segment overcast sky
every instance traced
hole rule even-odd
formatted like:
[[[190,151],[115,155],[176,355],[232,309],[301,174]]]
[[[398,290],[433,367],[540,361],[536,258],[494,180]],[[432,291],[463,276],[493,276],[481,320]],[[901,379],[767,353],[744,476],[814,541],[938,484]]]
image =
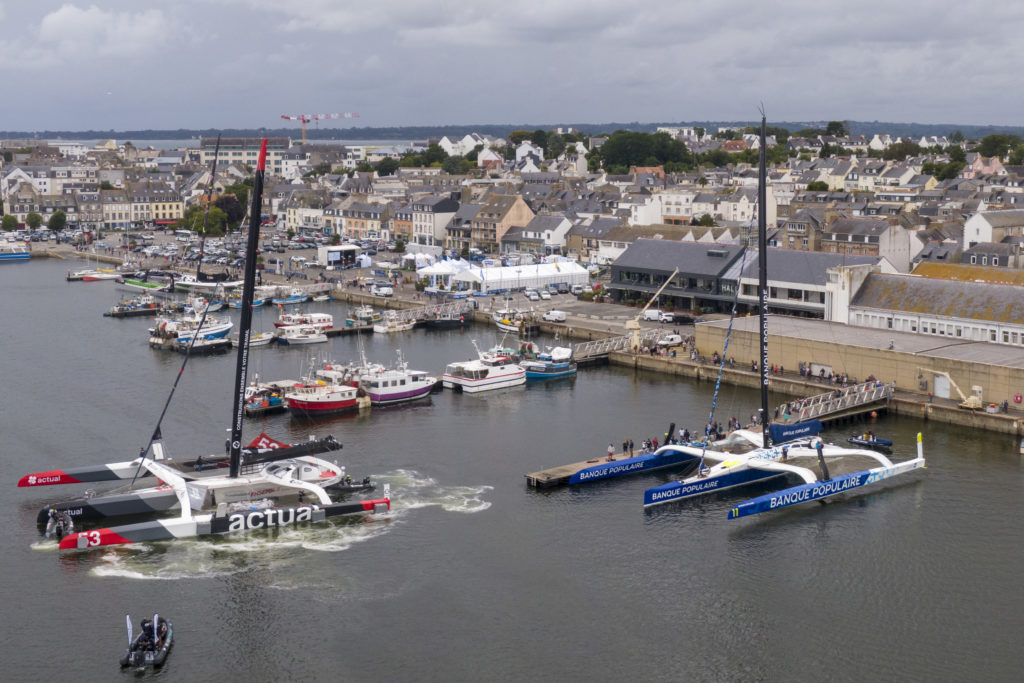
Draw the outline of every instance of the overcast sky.
[[[1015,79],[1024,41],[1024,3],[968,3],[950,0],[864,1],[850,3],[742,1],[474,0],[213,0],[57,2],[0,0],[0,76],[5,87],[0,98],[0,130],[156,129],[281,126],[280,114],[359,112],[359,120],[327,123],[330,127],[513,123],[753,120],[763,100],[770,121],[843,120],[1024,125],[1024,92]]]

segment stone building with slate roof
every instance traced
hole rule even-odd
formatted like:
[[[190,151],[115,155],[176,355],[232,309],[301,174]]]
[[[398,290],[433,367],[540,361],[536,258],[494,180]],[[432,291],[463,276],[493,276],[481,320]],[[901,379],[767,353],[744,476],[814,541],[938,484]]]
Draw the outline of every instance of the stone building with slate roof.
[[[1024,287],[1016,285],[936,279],[906,275],[873,273],[868,275],[850,305],[848,324],[856,326],[885,329],[936,337],[936,343],[985,342],[1024,347]]]

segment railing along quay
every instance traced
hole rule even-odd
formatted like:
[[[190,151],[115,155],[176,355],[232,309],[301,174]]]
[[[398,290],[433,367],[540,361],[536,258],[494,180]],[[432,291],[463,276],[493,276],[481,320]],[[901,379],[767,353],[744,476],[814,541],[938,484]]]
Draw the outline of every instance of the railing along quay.
[[[822,394],[781,404],[776,408],[774,421],[781,424],[795,423],[805,420],[817,419],[825,422],[862,413],[877,407],[885,407],[893,394],[893,386],[874,381],[870,381],[843,388],[837,388]]]

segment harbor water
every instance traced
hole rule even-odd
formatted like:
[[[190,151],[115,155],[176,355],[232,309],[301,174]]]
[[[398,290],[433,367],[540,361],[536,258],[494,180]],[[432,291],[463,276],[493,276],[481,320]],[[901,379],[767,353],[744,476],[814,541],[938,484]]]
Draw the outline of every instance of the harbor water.
[[[670,422],[696,430],[707,420],[713,385],[608,367],[582,368],[574,379],[468,396],[443,392],[420,404],[310,423],[279,414],[246,422],[246,442],[261,431],[285,442],[331,433],[345,446],[338,456],[353,477],[391,483],[394,510],[387,516],[228,537],[59,554],[34,525],[40,506],[82,494],[86,486],[18,489],[15,482],[26,473],[132,459],[149,440],[183,357],[147,347],[149,319],[103,319],[102,313],[124,295],[111,282],[65,283],[68,261],[44,260],[0,266],[5,319],[0,331],[5,400],[0,414],[4,567],[0,596],[6,623],[0,649],[6,680],[114,680],[125,642],[124,617],[160,613],[175,623],[175,647],[159,677],[165,681],[230,680],[377,681],[1018,680],[1020,663],[1016,640],[1024,621],[1020,568],[1024,563],[1024,477],[1017,443],[1005,436],[884,415],[869,428],[895,441],[894,460],[913,456],[916,432],[923,431],[928,467],[867,492],[825,505],[815,503],[735,521],[726,520],[730,506],[766,490],[752,489],[643,511],[643,490],[672,479],[671,471],[553,490],[527,489],[523,473],[601,455],[626,439],[662,438]],[[360,338],[370,361],[390,362],[400,347],[410,366],[440,375],[447,363],[474,357],[472,338],[487,347],[498,340],[490,327],[340,338],[308,347],[253,349],[250,368],[267,381],[301,377],[314,355],[344,362],[357,359]],[[229,422],[234,355],[191,358],[163,423],[164,447],[171,458],[221,452]],[[757,392],[723,386],[717,419],[746,418],[756,410]],[[270,330],[278,311],[268,308],[256,314],[255,330]],[[860,427],[847,425],[826,434],[839,443]],[[344,304],[309,304],[344,319]]]

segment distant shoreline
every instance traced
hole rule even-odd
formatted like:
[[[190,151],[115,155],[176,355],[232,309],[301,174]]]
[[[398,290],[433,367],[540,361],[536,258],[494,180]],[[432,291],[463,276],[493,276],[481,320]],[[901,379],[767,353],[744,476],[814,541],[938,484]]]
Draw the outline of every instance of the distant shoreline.
[[[422,126],[378,127],[324,127],[307,129],[307,137],[310,141],[343,139],[352,141],[391,140],[422,140],[447,136],[461,136],[473,132],[503,137],[515,130],[553,130],[558,127],[569,128],[590,135],[625,130],[652,132],[659,127],[702,127],[711,131],[721,127],[758,125],[757,121],[722,121],[537,124],[469,124]],[[0,139],[49,139],[78,140],[109,139],[178,140],[221,135],[225,137],[301,137],[301,129],[297,126],[288,128],[198,129],[159,130],[155,129],[113,130],[88,130],[0,131]],[[852,135],[885,134],[910,137],[947,135],[957,130],[971,138],[980,138],[994,133],[1024,135],[1024,125],[1009,126],[946,123],[936,124],[845,120]],[[772,122],[773,126],[785,128],[792,132],[807,128],[825,128],[828,122],[824,121]]]

